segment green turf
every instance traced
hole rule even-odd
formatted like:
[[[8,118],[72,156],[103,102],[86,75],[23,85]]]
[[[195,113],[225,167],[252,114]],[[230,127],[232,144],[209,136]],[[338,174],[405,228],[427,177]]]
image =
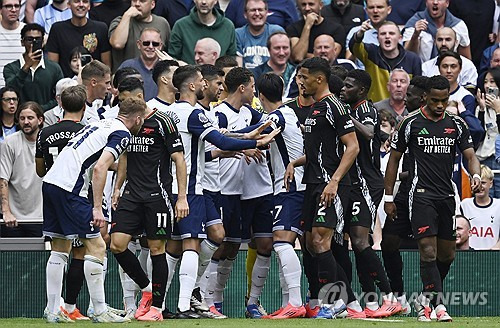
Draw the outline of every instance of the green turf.
[[[430,325],[446,326],[455,328],[460,327],[477,328],[486,327],[490,328],[495,327],[500,327],[500,317],[483,317],[479,318],[467,317],[455,317],[453,323],[421,323],[416,321],[416,318],[399,318],[395,317],[388,320],[372,321],[339,319],[334,321],[330,320],[296,319],[294,320],[258,320],[238,319],[216,320],[166,320],[160,323],[144,323],[135,321],[124,325],[128,328],[137,327],[161,327],[165,326],[179,328],[189,327],[198,328],[215,328],[252,327],[265,328],[284,327],[288,328],[293,327],[307,328],[312,327],[333,327],[338,328],[361,327],[413,327],[424,328]],[[38,319],[11,318],[13,319],[0,319],[0,327],[45,327],[56,326],[46,324],[44,320]],[[112,326],[117,327],[117,324],[101,324],[97,325],[90,322],[79,322],[74,324],[66,324],[61,326],[68,327],[97,327]]]

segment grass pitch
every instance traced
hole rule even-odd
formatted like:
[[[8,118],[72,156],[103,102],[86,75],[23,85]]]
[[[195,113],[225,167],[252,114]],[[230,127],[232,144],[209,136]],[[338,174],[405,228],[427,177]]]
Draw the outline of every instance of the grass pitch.
[[[421,328],[429,325],[440,326],[477,328],[488,327],[486,328],[500,327],[500,317],[455,317],[452,323],[437,323],[439,322],[425,323],[417,322],[415,317],[394,317],[389,319],[347,320],[349,319],[327,320],[299,319],[287,320],[261,320],[239,319],[211,320],[207,319],[203,320],[165,320],[161,322],[148,323],[135,321],[125,324],[127,328],[140,327],[162,327],[166,326],[178,328],[223,328],[246,327],[271,328],[280,327],[293,328],[291,327],[310,328],[332,327],[339,328],[362,327],[403,327],[408,328],[412,327]],[[0,319],[0,327],[45,327],[56,326],[55,324],[49,325],[42,319],[13,318],[11,319]],[[88,322],[78,322],[74,324],[65,324],[64,327],[73,327],[77,328],[94,327],[118,327],[118,324],[95,324]]]

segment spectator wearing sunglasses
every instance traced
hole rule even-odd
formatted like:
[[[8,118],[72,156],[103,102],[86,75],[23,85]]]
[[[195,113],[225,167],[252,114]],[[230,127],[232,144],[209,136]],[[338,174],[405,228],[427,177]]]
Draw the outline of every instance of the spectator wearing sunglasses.
[[[2,54],[0,57],[0,88],[6,85],[2,74],[4,66],[17,59],[24,53],[24,48],[21,44],[20,33],[25,23],[19,22],[19,17],[21,4],[21,0],[0,0],[0,15],[1,19],[0,26],[0,47]]]
[[[130,8],[121,16],[119,16],[112,21],[109,27],[109,31],[110,43],[112,47],[113,67],[113,72],[117,70],[118,66],[126,60],[136,58],[140,55],[141,49],[136,46],[136,41],[140,39],[143,30],[152,28],[158,30],[161,36],[160,40],[165,45],[170,36],[170,26],[165,18],[151,13],[156,4],[155,0],[132,0]]]
[[[159,59],[156,50],[162,49],[163,44],[160,31],[154,28],[145,28],[140,35],[139,39],[136,42],[137,48],[140,54],[135,58],[126,60],[120,65],[119,69],[126,67],[132,67],[138,70],[140,73],[144,82],[145,98],[145,102],[153,98],[157,95],[158,90],[157,86],[152,77],[153,68]]]

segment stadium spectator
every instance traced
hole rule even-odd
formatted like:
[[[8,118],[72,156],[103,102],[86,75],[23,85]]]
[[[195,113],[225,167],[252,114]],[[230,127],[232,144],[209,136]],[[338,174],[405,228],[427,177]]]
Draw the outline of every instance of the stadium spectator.
[[[382,23],[386,21],[389,14],[391,13],[392,9],[388,0],[367,0],[367,2],[365,10],[369,20],[370,20],[371,28],[366,31],[362,38],[363,43],[368,43],[372,44],[379,45],[378,34],[378,29]],[[350,31],[346,31],[347,34],[345,48],[346,46],[346,58],[354,61],[355,57],[349,49],[349,45],[350,41],[353,37],[361,28],[361,23],[360,25],[353,27]],[[357,61],[356,63],[359,67],[361,62]]]
[[[408,88],[410,82],[410,78],[407,72],[403,69],[397,68],[390,72],[389,80],[387,84],[387,89],[389,92],[389,97],[380,101],[375,103],[374,106],[379,111],[383,109],[388,110],[392,115],[397,122],[401,121],[401,119],[409,113],[406,107],[406,96]]]
[[[19,127],[17,119],[15,116],[15,114],[18,108],[19,100],[19,96],[18,92],[14,89],[10,87],[4,87],[0,89],[1,108],[0,113],[0,142],[3,142],[6,137],[18,131]]]
[[[235,30],[233,25],[229,19],[225,18],[223,12],[219,9],[215,7],[217,0],[194,0],[195,7],[191,9],[189,15],[179,20],[173,28],[169,44],[168,52],[173,58],[182,60],[189,64],[194,64],[194,47],[197,41],[205,37],[210,37],[216,40],[221,47],[220,55],[236,55],[236,47]]]
[[[26,102],[20,106],[16,114],[19,122],[20,130],[4,139],[0,156],[0,194],[3,217],[5,224],[1,228],[0,236],[5,237],[42,237],[41,225],[42,221],[42,196],[41,192],[42,180],[36,175],[35,166],[35,145],[38,132],[43,125],[43,112],[40,106],[34,102]],[[23,224],[23,221],[39,222],[41,224]]]
[[[86,16],[90,8],[90,0],[67,0],[73,15],[71,19],[53,24],[47,41],[46,50],[48,53],[48,59],[53,61],[59,63],[65,77],[73,77],[74,74],[70,66],[71,59],[69,50],[82,45],[89,51],[93,58],[101,61],[111,68],[111,47],[108,40],[107,26],[101,22],[89,20]]]
[[[64,112],[61,101],[61,95],[64,90],[69,87],[78,85],[78,82],[76,80],[68,78],[63,78],[56,83],[55,91],[56,93],[55,98],[57,102],[57,105],[44,113],[44,128],[55,124],[62,120],[64,116]],[[82,117],[78,120],[81,121]]]
[[[500,99],[498,96],[498,92],[500,85],[500,67],[496,67],[488,70],[485,76],[483,90],[478,90],[477,96],[478,106],[476,107],[475,114],[479,119],[486,133],[484,138],[479,145],[476,154],[481,163],[487,166],[493,170],[500,170],[500,164],[495,159],[495,140],[500,134]],[[490,190],[490,196],[496,198],[500,198],[500,175],[497,174],[494,178],[494,182]]]
[[[470,59],[471,59],[470,39],[467,26],[462,19],[456,17],[447,9],[449,5],[449,0],[437,1],[432,1],[428,0],[426,3],[426,9],[417,13],[409,19],[404,28],[403,40],[406,49],[419,55],[420,59],[424,62],[436,56],[438,52],[434,40],[439,27],[449,27],[456,31],[458,43],[458,53]]]
[[[125,12],[123,16],[116,17],[111,23],[109,28],[110,44],[112,46],[113,64],[113,73],[121,65],[123,61],[130,59],[138,58],[141,54],[141,47],[138,46],[137,41],[141,39],[142,33],[145,29],[156,29],[160,34],[160,40],[162,44],[167,44],[170,34],[170,27],[165,18],[152,14],[152,10],[155,5],[155,0],[132,0],[130,8]],[[162,45],[159,49],[160,51],[163,47]]]
[[[158,60],[157,50],[161,49],[163,45],[161,38],[161,33],[156,28],[148,27],[143,30],[139,38],[136,42],[136,46],[140,52],[136,58],[125,60],[118,68],[132,67],[138,70],[141,74],[144,85],[144,100],[147,101],[155,97],[158,91],[156,83],[153,80],[152,74],[154,66]]]
[[[3,72],[6,84],[20,91],[21,99],[21,103],[27,101],[34,101],[41,105],[43,111],[47,111],[56,105],[57,103],[54,97],[56,84],[63,76],[60,66],[56,63],[44,58],[43,51],[41,48],[44,36],[44,31],[43,27],[37,24],[26,24],[21,31],[21,42],[25,49],[25,51],[21,58],[6,65]],[[38,44],[39,48],[34,49],[35,44]]]
[[[461,215],[456,215],[455,219],[456,223],[456,250],[474,250],[470,245],[470,234],[471,224],[469,220],[465,216]]]
[[[268,72],[272,72],[282,77],[285,85],[285,89],[287,89],[295,72],[295,67],[289,61],[291,54],[290,39],[285,32],[274,32],[269,38],[267,42],[267,46],[270,55],[269,60],[261,65],[256,67],[253,71],[256,80],[263,74]],[[288,94],[286,90],[284,94]]]
[[[481,57],[483,50],[492,45],[489,35],[493,29],[494,17],[496,4],[495,1],[487,0],[477,0],[473,2],[466,0],[450,0],[449,11],[454,15],[462,19],[467,27],[469,32],[470,44],[471,58],[475,66],[479,67]]]
[[[97,6],[93,6],[89,12],[89,18],[96,21],[100,21],[105,23],[108,28],[111,24],[111,23],[116,17],[121,16],[130,8],[130,0],[104,0],[101,5]]]
[[[358,26],[365,20],[365,14],[363,6],[353,3],[349,0],[332,0],[330,4],[323,7],[321,11],[321,15],[326,18],[339,22],[343,26],[345,33],[348,33],[353,27]]]
[[[390,3],[392,8],[391,12],[388,16],[387,19],[394,22],[402,29],[408,20],[416,13],[425,9],[425,0],[391,0]]]
[[[269,24],[275,24],[285,28],[300,19],[297,11],[295,0],[272,0],[268,2],[268,16],[267,20]],[[232,21],[235,27],[239,28],[245,25],[247,22],[244,16],[245,6],[245,0],[231,0],[228,5],[225,11],[225,16]]]
[[[378,29],[378,39],[380,46],[373,44],[362,42],[365,32],[371,29],[372,27],[369,21],[365,21],[358,32],[352,38],[349,46],[353,54],[362,62],[372,78],[373,83],[368,96],[372,101],[377,102],[390,96],[387,85],[389,73],[396,68],[402,68],[411,76],[421,75],[421,62],[417,55],[411,52],[407,51],[397,42],[402,38],[398,27],[395,23],[388,21],[383,22]]]
[[[194,4],[193,0],[155,0],[156,4],[153,10],[153,13],[166,19],[171,27],[180,19],[184,17],[189,15],[190,10],[193,8]]]
[[[489,68],[491,68],[500,67],[500,48],[496,48],[493,52],[487,66],[485,68],[479,76],[477,82],[477,86],[479,89],[483,89],[485,85],[483,85],[486,72]]]
[[[73,75],[72,79],[77,80],[79,79],[79,76],[82,69],[84,65],[93,60],[92,56],[90,54],[86,48],[82,46],[78,46],[74,48],[73,48],[70,53],[70,66],[71,70],[74,75]]]
[[[36,9],[33,22],[43,27],[46,33],[49,34],[51,28],[54,23],[57,22],[66,20],[71,19],[72,15],[71,11],[68,7],[68,0],[53,0],[52,3],[47,4],[40,8]]]
[[[338,58],[338,56],[335,50],[335,41],[331,35],[323,34],[319,36],[314,40],[314,50],[313,55],[316,57],[320,57],[326,59],[330,65],[339,65],[346,68],[349,71],[357,68],[355,64],[351,60]]]
[[[194,59],[197,65],[209,64],[214,65],[216,60],[220,55],[221,48],[218,42],[211,38],[204,38],[197,41],[194,50]]]
[[[481,164],[481,183],[479,191],[475,193],[473,198],[468,198],[463,200],[460,205],[462,214],[469,219],[471,227],[469,240],[470,246],[476,250],[500,249],[500,199],[490,197],[489,191],[492,186],[494,174],[487,166]]]
[[[19,17],[21,2],[21,0],[0,0],[1,10],[0,33],[0,47],[2,54],[0,57],[0,87],[6,86],[2,73],[5,65],[17,59],[23,54],[25,50],[21,43],[21,30],[25,24],[19,21]]]
[[[314,46],[314,41],[317,36],[324,34],[331,35],[335,41],[335,50],[337,55],[343,57],[345,53],[345,32],[342,26],[329,18],[321,17],[321,11],[323,4],[321,0],[297,0],[297,4],[302,15],[302,19],[294,23],[286,28],[287,33],[290,38],[292,47],[291,52],[291,57],[293,62],[297,63],[305,59],[313,56]]]
[[[246,6],[244,16],[248,23],[241,27],[236,29],[236,36],[238,60],[241,61],[243,67],[250,69],[252,69],[266,62],[269,58],[269,51],[266,45],[269,36],[278,31],[284,32],[284,30],[281,26],[267,23],[268,11],[268,0],[249,0],[244,2]]]
[[[175,94],[178,90],[173,86],[172,81],[173,74],[179,65],[176,61],[168,60],[163,60],[157,62],[154,67],[152,73],[154,82],[157,84],[158,90],[158,94],[154,98],[147,102],[148,107],[153,109],[156,108],[160,108],[163,106],[168,106],[174,102],[175,102]]]
[[[479,72],[480,74],[484,73],[487,69],[493,65],[497,65],[497,67],[500,63],[500,57],[496,56],[498,57],[493,61],[493,57],[495,52],[499,47],[500,43],[500,33],[499,33],[496,40],[495,44],[489,47],[484,50],[482,55],[481,60],[479,67]]]
[[[439,56],[446,51],[453,51],[454,53],[458,43],[457,44],[456,32],[451,28],[447,27],[443,27],[439,29],[438,28],[435,39],[435,46],[438,52],[437,56],[427,61],[422,64],[422,75],[429,77],[436,75],[439,75],[439,69],[437,62]],[[461,56],[463,66],[458,79],[460,84],[472,92],[475,88],[478,77],[477,70],[472,61],[466,57]]]

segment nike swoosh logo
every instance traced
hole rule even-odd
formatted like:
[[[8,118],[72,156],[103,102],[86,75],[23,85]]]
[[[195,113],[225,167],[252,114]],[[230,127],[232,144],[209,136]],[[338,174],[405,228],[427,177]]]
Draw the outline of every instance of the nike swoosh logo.
[[[102,273],[91,273],[92,276],[99,275]]]
[[[276,220],[278,221],[273,221],[273,225],[277,224],[280,220]]]

